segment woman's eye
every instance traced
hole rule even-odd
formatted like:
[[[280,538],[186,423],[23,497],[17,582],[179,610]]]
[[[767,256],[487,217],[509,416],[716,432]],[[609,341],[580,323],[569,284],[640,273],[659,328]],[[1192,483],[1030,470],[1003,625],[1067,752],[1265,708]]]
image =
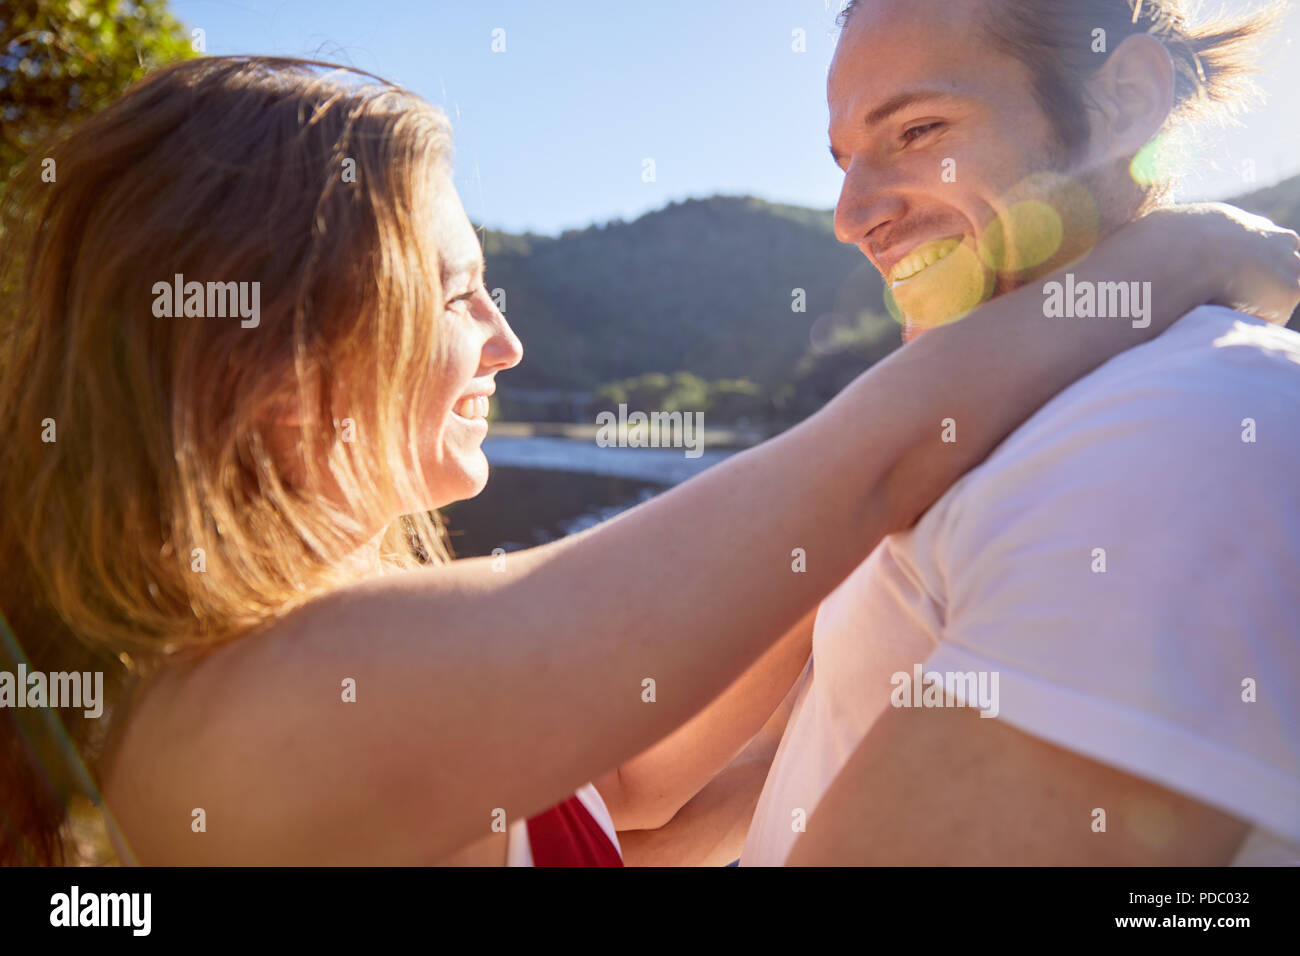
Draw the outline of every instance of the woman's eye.
[[[474,289],[453,298],[448,301],[446,307],[450,308],[455,305],[463,302],[467,302],[475,296],[478,290]]]
[[[913,127],[906,130],[904,134],[904,140],[909,143],[914,141],[924,135],[935,130],[944,125],[942,122],[934,122]]]

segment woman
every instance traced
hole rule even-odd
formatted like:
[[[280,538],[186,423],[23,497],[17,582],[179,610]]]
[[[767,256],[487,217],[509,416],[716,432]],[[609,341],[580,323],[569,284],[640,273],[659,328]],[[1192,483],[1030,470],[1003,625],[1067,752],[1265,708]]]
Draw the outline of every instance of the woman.
[[[24,271],[8,280],[0,422],[10,442],[0,488],[5,507],[0,602],[11,623],[10,656],[34,672],[104,671],[110,702],[101,719],[50,709],[6,709],[0,742],[4,860],[59,860],[58,830],[71,795],[85,792],[112,812],[119,856],[150,864],[619,862],[614,825],[654,819],[681,802],[753,733],[790,684],[775,679],[801,651],[776,642],[888,533],[902,529],[1054,392],[1205,300],[1278,300],[1296,289],[1294,234],[1245,230],[1225,215],[1158,215],[1130,227],[1071,268],[1081,282],[1145,260],[1162,313],[1141,333],[1121,323],[1044,323],[1032,289],[987,304],[976,319],[935,331],[874,368],[808,421],[590,532],[505,558],[445,562],[437,527],[423,514],[483,488],[486,399],[523,350],[482,285],[482,253],[446,173],[451,140],[442,114],[411,95],[280,59],[207,58],[160,69],[52,150],[58,181],[42,184],[32,171],[14,195],[24,218],[7,231]],[[722,715],[723,738],[704,754],[655,752],[656,788],[621,782],[646,779],[646,748],[737,695],[718,695],[744,673],[745,706]],[[1201,276],[1178,276],[1171,265],[1208,247],[1217,253]],[[943,418],[962,422],[960,443],[938,441]],[[794,549],[806,552],[806,572],[792,571]]]

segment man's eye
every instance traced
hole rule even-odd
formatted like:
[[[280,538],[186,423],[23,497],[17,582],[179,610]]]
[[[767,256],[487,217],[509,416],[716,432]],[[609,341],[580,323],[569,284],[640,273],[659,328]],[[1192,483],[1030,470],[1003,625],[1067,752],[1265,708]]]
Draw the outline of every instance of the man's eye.
[[[932,131],[936,130],[944,125],[942,122],[934,122],[913,127],[906,130],[903,137],[906,142],[910,143]]]

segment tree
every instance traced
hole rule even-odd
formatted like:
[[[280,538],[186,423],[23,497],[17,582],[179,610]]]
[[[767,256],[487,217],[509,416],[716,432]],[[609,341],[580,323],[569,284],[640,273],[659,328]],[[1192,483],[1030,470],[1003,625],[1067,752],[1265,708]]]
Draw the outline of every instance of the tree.
[[[744,424],[753,424],[767,421],[771,416],[770,402],[759,385],[744,379],[722,380],[712,383],[709,390],[708,412],[713,423]]]
[[[26,156],[48,137],[112,100],[133,82],[161,64],[196,56],[189,34],[169,12],[165,0],[7,0],[0,10],[0,173],[6,182]]]
[[[670,389],[663,398],[661,408],[665,411],[702,412],[707,410],[709,402],[709,387],[707,382],[690,372],[675,372],[672,377]]]

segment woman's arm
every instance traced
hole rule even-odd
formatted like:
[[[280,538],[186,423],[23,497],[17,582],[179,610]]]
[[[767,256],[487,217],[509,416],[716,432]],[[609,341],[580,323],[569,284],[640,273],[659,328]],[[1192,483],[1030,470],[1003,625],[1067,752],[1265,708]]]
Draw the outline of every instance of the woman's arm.
[[[657,829],[634,829],[619,832],[620,849],[626,866],[722,866],[740,858],[750,825],[765,782],[804,682],[796,679],[786,697],[756,735],[735,758],[720,771],[665,824]]]
[[[807,665],[816,610],[815,606],[719,697],[667,737],[594,782],[603,797],[618,831],[658,830],[671,820],[680,832],[679,811],[737,757],[769,719]],[[743,785],[748,776],[741,774],[731,778]]]
[[[725,866],[740,858],[749,825],[770,766],[770,761],[738,758],[727,765],[664,826],[654,829],[638,829],[618,832],[624,865],[631,867]]]
[[[887,534],[908,527],[952,482],[1057,391],[1123,349],[1151,338],[1181,313],[1182,282],[1194,284],[1193,303],[1217,294],[1210,267],[1191,277],[1137,268],[1143,250],[1159,247],[1175,262],[1198,256],[1203,236],[1155,222],[1132,225],[1073,269],[1081,280],[1153,280],[1158,314],[1146,330],[1117,321],[1045,321],[1040,293],[1030,286],[997,300],[967,320],[932,332],[880,363],[809,420],[575,539],[511,555],[500,573],[487,558],[367,581],[312,603],[271,630],[234,642],[144,697],[129,726],[117,766],[124,785],[106,794],[143,862],[391,863],[432,861],[491,832],[500,819],[532,815],[662,738],[717,696],[835,585]],[[213,823],[198,839],[189,827],[198,806]],[[958,422],[958,442],[941,442],[943,421]],[[806,550],[806,572],[792,570],[792,550]],[[356,701],[341,702],[340,686],[355,680]]]
[[[621,829],[653,829],[673,819],[672,829],[679,839],[689,828],[676,814],[753,737],[801,671],[811,643],[813,612],[707,707],[676,732],[596,781]],[[1162,326],[1212,299],[1231,307],[1252,311],[1274,322],[1285,322],[1295,304],[1294,285],[1287,290],[1285,256],[1277,283],[1269,281],[1266,273],[1278,264],[1268,257],[1257,257],[1221,276],[1217,263],[1202,258],[1184,259],[1179,247],[1169,248],[1158,242],[1140,243],[1141,231],[1119,237],[1115,249],[1102,248],[1090,261],[1068,267],[1078,280],[1112,281],[1125,275],[1151,281],[1155,323]],[[1272,224],[1229,207],[1211,204],[1155,213],[1157,227],[1202,229],[1208,224],[1192,220],[1203,217],[1239,222],[1243,227],[1271,232]],[[1001,309],[1019,310],[1023,301],[1028,314],[1041,302],[1043,284],[1064,279],[1060,273],[1034,285],[1037,295],[1022,289],[1019,299],[999,299],[970,317],[970,321],[984,324]],[[1091,320],[1057,320],[1059,334],[1070,334],[1069,322]],[[746,775],[737,773],[732,779],[743,784]],[[1018,349],[1021,343],[1010,340],[1008,347]],[[716,798],[711,805],[723,806]]]

